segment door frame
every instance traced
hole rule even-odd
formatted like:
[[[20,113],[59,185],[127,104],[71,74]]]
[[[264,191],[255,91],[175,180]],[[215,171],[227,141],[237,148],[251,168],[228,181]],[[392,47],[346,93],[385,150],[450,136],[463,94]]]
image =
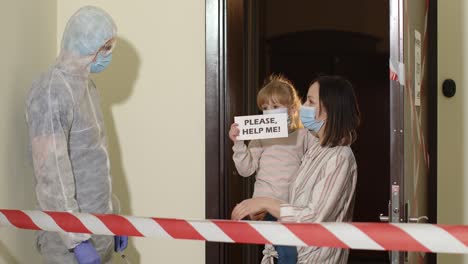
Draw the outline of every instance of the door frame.
[[[227,0],[205,0],[205,89],[205,208],[206,219],[226,219],[229,213],[226,208],[227,201],[225,195],[227,174],[226,169],[226,151],[228,147],[227,134],[227,128],[229,124],[227,108],[227,37]],[[431,223],[437,223],[437,104],[438,98],[437,55],[437,0],[429,0],[428,27],[428,89],[429,103],[435,107],[429,108],[428,137],[428,148],[431,167],[429,175],[428,203],[434,206],[429,206],[428,216]],[[206,242],[206,264],[225,264],[225,250],[223,243]],[[435,253],[428,257],[430,263],[436,263]]]
[[[225,190],[226,169],[225,154],[226,146],[225,142],[226,132],[226,73],[226,11],[225,4],[226,0],[205,0],[205,10],[206,14],[205,21],[205,117],[205,208],[206,219],[220,219],[225,218],[225,197],[223,194]],[[205,249],[206,254],[205,259],[207,264],[225,263],[224,258],[225,249],[222,243],[207,242]]]

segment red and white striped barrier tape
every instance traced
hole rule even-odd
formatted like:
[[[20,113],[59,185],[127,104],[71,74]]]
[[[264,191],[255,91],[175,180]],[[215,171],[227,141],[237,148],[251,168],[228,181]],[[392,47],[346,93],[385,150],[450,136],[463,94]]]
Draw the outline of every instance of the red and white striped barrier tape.
[[[142,237],[154,237],[174,239],[184,239],[217,242],[259,244],[329,247],[371,250],[412,251],[443,253],[468,253],[468,226],[460,225],[456,226],[452,225],[373,223],[287,223],[252,221],[204,220],[189,220],[94,214],[16,210],[0,210],[0,226],[8,226],[23,229],[96,234],[103,235],[122,235]]]

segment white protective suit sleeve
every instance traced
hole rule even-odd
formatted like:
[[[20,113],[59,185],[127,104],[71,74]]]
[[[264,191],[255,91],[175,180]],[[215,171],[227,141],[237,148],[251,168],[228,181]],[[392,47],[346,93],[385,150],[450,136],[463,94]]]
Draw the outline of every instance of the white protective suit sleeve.
[[[80,212],[75,196],[75,181],[70,160],[68,146],[68,141],[71,124],[73,117],[73,108],[68,107],[73,101],[71,94],[63,93],[68,89],[54,89],[54,87],[67,86],[59,76],[53,76],[49,85],[47,93],[42,93],[32,99],[29,105],[27,113],[27,119],[31,141],[31,149],[36,180],[36,194],[39,205],[42,210],[57,211],[76,212]],[[83,241],[90,238],[89,234],[59,233],[68,249],[73,248]]]

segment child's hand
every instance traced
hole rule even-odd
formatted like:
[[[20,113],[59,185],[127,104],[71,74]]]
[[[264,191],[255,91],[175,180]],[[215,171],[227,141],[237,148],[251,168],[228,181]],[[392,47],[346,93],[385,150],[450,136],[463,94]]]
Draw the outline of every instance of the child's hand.
[[[237,136],[239,136],[240,132],[239,127],[238,129],[238,124],[234,123],[231,126],[229,133],[229,137],[235,144],[237,141]]]

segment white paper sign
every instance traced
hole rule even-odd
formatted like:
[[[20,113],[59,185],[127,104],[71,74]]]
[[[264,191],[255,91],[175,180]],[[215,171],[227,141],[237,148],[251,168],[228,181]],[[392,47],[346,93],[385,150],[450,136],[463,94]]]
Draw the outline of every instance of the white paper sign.
[[[415,93],[415,99],[414,97],[415,102],[415,106],[420,106],[421,104],[421,97],[420,93],[421,89],[421,72],[422,68],[421,61],[421,45],[422,47],[421,38],[421,34],[416,29],[415,31],[415,38],[414,42],[415,46],[415,77],[414,81]]]
[[[247,116],[238,116],[234,118],[235,123],[239,124],[240,135],[236,138],[239,140],[245,140],[260,139],[273,138],[288,137],[287,113],[282,113],[280,114],[257,115]]]
[[[406,71],[405,73],[405,64],[401,62],[400,61],[399,65],[398,80],[399,78],[400,85],[404,86],[406,85],[405,81],[406,83],[405,75]]]

